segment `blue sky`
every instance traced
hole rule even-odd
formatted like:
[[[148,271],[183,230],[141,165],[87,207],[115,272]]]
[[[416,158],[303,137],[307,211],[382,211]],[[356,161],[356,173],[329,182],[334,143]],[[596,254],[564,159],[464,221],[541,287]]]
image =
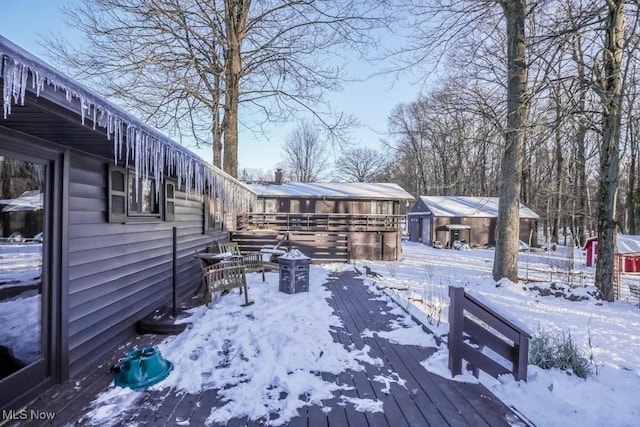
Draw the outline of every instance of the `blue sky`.
[[[397,103],[413,101],[419,93],[420,85],[407,80],[395,81],[393,76],[381,76],[362,82],[350,83],[339,93],[330,94],[328,98],[335,109],[355,116],[362,126],[353,129],[351,136],[356,145],[381,149],[380,140],[386,130],[387,116]],[[64,17],[59,10],[60,6],[75,1],[65,0],[0,0],[2,7],[2,24],[0,34],[49,63],[46,50],[38,44],[42,34],[58,33],[72,40],[75,34],[65,25]],[[281,159],[281,146],[296,125],[296,121],[268,127],[266,135],[262,136],[247,130],[240,130],[239,155],[239,168],[260,169],[264,171],[272,170]],[[349,71],[352,75],[365,76],[373,72],[368,65],[354,61]],[[209,149],[191,149],[210,162],[212,157]]]

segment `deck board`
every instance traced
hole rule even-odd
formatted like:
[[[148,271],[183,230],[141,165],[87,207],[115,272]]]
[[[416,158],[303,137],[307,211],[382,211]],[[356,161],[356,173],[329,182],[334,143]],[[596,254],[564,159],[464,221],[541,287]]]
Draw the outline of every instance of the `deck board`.
[[[330,331],[334,340],[347,348],[367,349],[370,357],[379,359],[381,364],[360,362],[364,370],[343,372],[339,374],[320,373],[325,380],[350,387],[318,405],[302,407],[287,425],[304,427],[347,426],[379,427],[392,426],[508,426],[506,419],[518,421],[519,417],[481,385],[454,382],[426,371],[420,363],[433,353],[436,349],[393,343],[375,333],[362,335],[366,331],[373,332],[391,330],[391,321],[399,319],[385,299],[375,295],[353,272],[343,272],[333,277],[325,285],[332,295],[328,302],[343,325]],[[27,409],[56,411],[57,415],[54,425],[87,425],[86,413],[91,410],[91,403],[98,394],[110,386],[113,376],[109,369],[133,342],[137,346],[158,344],[163,338],[158,336],[147,335],[131,338],[113,350],[111,354],[78,378],[61,385],[53,387],[32,403]],[[214,409],[222,406],[218,390],[212,389],[196,394],[177,393],[174,389],[146,391],[144,397],[132,412],[123,414],[122,424],[173,426],[178,424],[203,425]],[[361,412],[342,397],[383,401],[384,412]],[[220,424],[227,426],[258,426],[267,424],[265,419],[253,420],[242,417]],[[406,382],[405,387],[391,381],[388,393],[384,390],[386,383],[374,380],[378,376],[390,377],[395,373]],[[43,425],[16,422],[10,426]]]
[[[422,396],[420,385],[413,377],[412,373],[397,355],[387,340],[383,340],[374,336],[374,338],[365,338],[372,348],[378,348],[385,356],[387,361],[385,365],[393,372],[399,373],[400,377],[406,380],[406,389],[400,389],[393,394],[408,424],[412,426],[417,425],[448,425],[447,420],[440,416],[437,410],[430,401]],[[346,323],[347,327],[352,327],[350,334],[355,335],[367,329],[372,330],[388,330],[389,327],[371,328],[373,322],[366,322],[372,317],[379,317],[382,310],[375,312],[371,310],[363,310],[362,305],[369,301],[372,296],[367,291],[366,302],[363,298],[362,290],[366,288],[356,283],[350,283],[351,295],[347,294],[342,287],[335,287],[334,299],[343,303],[348,310],[352,323]]]

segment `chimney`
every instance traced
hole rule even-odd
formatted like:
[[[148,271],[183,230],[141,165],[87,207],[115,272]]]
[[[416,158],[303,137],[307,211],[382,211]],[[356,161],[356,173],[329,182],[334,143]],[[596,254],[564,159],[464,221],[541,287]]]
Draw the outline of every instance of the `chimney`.
[[[283,174],[282,169],[278,168],[275,172],[275,182],[273,182],[277,185],[281,185],[283,182]]]

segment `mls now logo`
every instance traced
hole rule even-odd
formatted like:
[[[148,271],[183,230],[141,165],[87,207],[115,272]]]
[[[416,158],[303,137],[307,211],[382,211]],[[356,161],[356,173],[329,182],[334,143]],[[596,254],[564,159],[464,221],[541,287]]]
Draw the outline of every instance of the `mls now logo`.
[[[50,421],[54,419],[56,415],[55,412],[51,412],[35,410],[2,410],[2,421],[19,420],[41,420]]]

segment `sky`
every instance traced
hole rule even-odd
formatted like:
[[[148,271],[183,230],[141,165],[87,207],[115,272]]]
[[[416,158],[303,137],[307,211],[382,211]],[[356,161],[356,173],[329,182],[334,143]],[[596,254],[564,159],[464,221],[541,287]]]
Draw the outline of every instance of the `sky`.
[[[361,125],[353,129],[350,136],[356,146],[382,149],[381,140],[386,132],[387,118],[392,108],[399,103],[412,101],[419,95],[421,85],[409,79],[397,79],[393,76],[387,75],[372,78],[363,82],[348,83],[340,93],[333,93],[327,96],[335,109],[354,116]],[[3,21],[0,34],[43,60],[50,63],[46,50],[39,43],[43,34],[58,33],[72,42],[75,36],[72,30],[67,27],[59,6],[66,4],[73,4],[74,0],[1,0]],[[258,135],[254,132],[244,129],[240,129],[239,154],[239,169],[256,169],[266,171],[275,169],[276,164],[282,160],[282,144],[298,123],[296,119],[292,122],[272,125],[267,128],[267,135]],[[373,74],[371,66],[358,61],[351,61],[348,71],[350,75],[364,77]],[[190,148],[208,162],[213,159],[210,148],[198,149]]]
[[[637,298],[630,295],[626,283],[639,282],[640,278],[623,275],[622,297],[611,304],[592,298],[595,269],[585,265],[583,251],[576,249],[574,264],[570,264],[566,247],[560,246],[557,252],[519,253],[519,276],[530,278],[530,283],[495,282],[491,277],[493,251],[485,249],[460,250],[432,248],[418,243],[404,242],[401,261],[358,261],[354,264],[310,265],[310,291],[293,294],[280,293],[278,271],[267,272],[265,283],[259,273],[248,273],[247,278],[252,306],[241,308],[243,297],[235,290],[221,298],[209,308],[201,306],[191,310],[186,320],[192,325],[179,335],[167,338],[157,346],[163,357],[173,363],[173,370],[166,379],[151,387],[163,396],[173,390],[190,394],[217,387],[223,407],[210,412],[206,422],[214,423],[245,416],[252,420],[264,420],[271,412],[280,415],[271,425],[284,424],[308,403],[323,407],[323,401],[337,398],[361,412],[385,412],[381,396],[376,394],[357,399],[349,398],[348,385],[325,379],[319,372],[338,374],[347,371],[360,371],[367,365],[379,366],[379,360],[371,355],[368,340],[375,336],[394,343],[434,348],[436,352],[419,363],[425,369],[450,380],[447,346],[436,344],[435,335],[442,336],[448,332],[448,286],[460,286],[504,315],[514,319],[533,335],[567,333],[588,360],[593,374],[585,379],[556,368],[545,370],[529,364],[527,382],[516,382],[510,374],[496,379],[481,372],[478,380],[468,373],[454,377],[456,381],[481,383],[506,404],[537,426],[635,427],[640,416],[640,313]],[[387,325],[376,325],[362,332],[362,345],[344,346],[333,341],[330,331],[342,324],[328,302],[331,291],[325,285],[331,273],[356,269],[362,272],[365,264],[380,275],[376,280],[360,275],[362,286],[367,286],[375,299],[383,301],[394,316]],[[122,425],[136,418],[138,408],[148,403],[146,393],[112,385],[98,394],[86,410],[77,414],[85,425]],[[387,372],[373,380],[385,385],[380,393],[391,393],[405,386],[405,379],[397,372]],[[16,319],[32,298],[25,294],[20,310],[13,301],[3,302],[0,313],[6,313],[6,319]],[[202,425],[202,420],[176,417],[166,422],[176,425]],[[25,335],[30,325],[16,325],[16,344]],[[434,333],[426,333],[403,309],[408,310]],[[15,253],[21,265],[28,265],[30,253]],[[562,291],[563,296],[543,296],[538,289]],[[29,280],[31,276],[21,269],[14,275]],[[575,301],[565,298],[571,294],[587,298]],[[569,277],[576,279],[571,289],[566,282]]]

